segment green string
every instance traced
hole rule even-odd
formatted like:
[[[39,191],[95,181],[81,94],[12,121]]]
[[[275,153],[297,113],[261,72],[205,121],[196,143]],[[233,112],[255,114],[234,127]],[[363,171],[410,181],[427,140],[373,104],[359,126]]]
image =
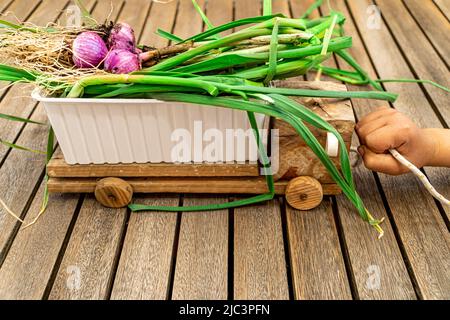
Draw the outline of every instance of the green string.
[[[260,136],[255,116],[253,112],[247,112],[247,114],[257,142],[258,150],[264,173],[266,177],[266,181],[268,186],[269,192],[264,194],[259,195],[245,199],[237,200],[230,202],[215,204],[192,206],[152,206],[137,204],[131,204],[128,206],[132,212],[147,211],[183,212],[202,211],[209,211],[240,207],[265,201],[272,200],[275,195],[274,181],[269,159],[265,148]]]

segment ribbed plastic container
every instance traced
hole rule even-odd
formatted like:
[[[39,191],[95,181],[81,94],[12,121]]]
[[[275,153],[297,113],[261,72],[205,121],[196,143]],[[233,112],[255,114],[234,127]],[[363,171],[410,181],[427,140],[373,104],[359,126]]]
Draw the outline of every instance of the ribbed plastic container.
[[[256,143],[250,128],[246,113],[238,110],[174,102],[168,102],[146,99],[116,99],[54,98],[41,96],[38,90],[32,93],[34,99],[41,102],[45,109],[67,163],[74,164],[159,163],[163,162],[172,163],[209,162],[207,163],[257,161]],[[265,119],[265,115],[257,115],[258,127],[262,128]],[[239,129],[247,131],[245,136],[233,136]],[[218,136],[224,137],[221,139],[214,139]],[[231,133],[234,138],[230,138]]]

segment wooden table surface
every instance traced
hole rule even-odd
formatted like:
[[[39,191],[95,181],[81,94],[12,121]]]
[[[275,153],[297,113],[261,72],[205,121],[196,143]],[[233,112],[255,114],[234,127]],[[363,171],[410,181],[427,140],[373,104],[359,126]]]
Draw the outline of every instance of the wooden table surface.
[[[355,170],[356,183],[366,205],[376,217],[384,217],[385,238],[377,240],[375,232],[362,221],[344,196],[326,198],[321,206],[309,212],[299,212],[288,207],[282,197],[267,203],[228,211],[192,213],[131,213],[125,209],[114,210],[101,207],[91,195],[51,195],[49,208],[36,225],[25,230],[11,217],[0,211],[0,298],[7,299],[417,299],[450,299],[450,264],[449,209],[439,206],[413,176],[392,177],[371,172],[359,165]],[[347,15],[345,31],[354,38],[352,53],[372,76],[386,79],[421,77],[449,86],[450,28],[450,0],[330,0],[331,6]],[[135,27],[141,43],[163,46],[168,42],[153,34],[157,27],[184,37],[202,31],[203,25],[190,0],[175,0],[167,4],[138,0],[84,0],[98,22],[108,18],[128,22]],[[45,157],[0,146],[0,197],[29,223],[41,208]],[[449,95],[430,86],[385,83],[386,89],[401,94],[394,107],[408,115],[422,127],[450,127]],[[63,12],[70,4],[68,0],[0,0],[0,12],[14,12],[18,19],[40,24],[68,19]],[[0,112],[46,122],[44,109],[29,98],[30,86],[18,85],[8,88],[2,83]],[[261,0],[198,0],[214,24],[261,14]],[[0,120],[0,138],[36,149],[45,149],[47,128]],[[138,202],[166,205],[190,205],[227,201],[235,196],[149,195],[137,197]],[[297,18],[313,0],[274,0],[274,10]],[[436,187],[445,195],[450,195],[449,169],[426,168],[425,172]],[[355,114],[360,118],[383,103],[375,101],[354,100]],[[375,3],[383,13],[379,20],[369,6]],[[331,60],[328,64],[347,68],[341,61]],[[329,14],[326,4],[320,12],[313,15]],[[353,90],[367,89],[349,86]]]

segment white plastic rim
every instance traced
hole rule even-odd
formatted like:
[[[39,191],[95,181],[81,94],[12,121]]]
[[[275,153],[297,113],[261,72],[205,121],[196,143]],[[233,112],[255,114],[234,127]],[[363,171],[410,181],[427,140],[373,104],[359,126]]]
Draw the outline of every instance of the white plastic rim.
[[[337,157],[339,153],[339,142],[335,135],[333,133],[329,132],[327,132],[327,136],[326,145],[325,149],[328,156],[333,157]]]
[[[217,107],[175,102],[168,102],[151,99],[103,99],[81,98],[61,98],[43,97],[38,90],[34,90],[31,97],[43,104],[67,164],[142,163],[191,163],[254,162],[258,160],[258,153],[255,139],[245,111]],[[264,115],[256,114],[258,127],[262,129],[266,121]],[[216,143],[217,134],[222,140],[213,146],[217,151],[210,152],[212,143]],[[236,136],[229,136],[230,128]],[[239,135],[239,131],[245,132],[245,136]],[[267,139],[262,142],[267,144]]]

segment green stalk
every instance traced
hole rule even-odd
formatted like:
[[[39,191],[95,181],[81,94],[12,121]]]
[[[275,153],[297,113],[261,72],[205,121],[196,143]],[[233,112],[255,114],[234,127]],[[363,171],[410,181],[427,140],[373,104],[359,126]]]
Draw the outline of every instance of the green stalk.
[[[241,65],[246,65],[256,63],[265,63],[270,57],[270,52],[256,52],[263,47],[259,47],[235,52],[229,52],[219,55],[214,56],[213,58],[185,66],[175,69],[176,71],[183,72],[197,73],[216,70],[224,69]],[[279,51],[281,46],[277,46],[277,59],[298,59],[313,55],[321,54],[324,45],[320,45],[310,45],[306,47],[296,48]],[[342,37],[342,38],[331,39],[327,52],[335,52],[352,46],[352,37]],[[264,46],[264,51],[266,47],[269,48],[269,46]]]
[[[271,15],[272,13],[272,0],[264,0],[263,5],[263,15]]]
[[[41,125],[45,125],[44,123],[35,121],[28,119],[6,114],[0,113],[0,118],[5,119],[11,121],[26,123]]]
[[[296,60],[279,63],[276,68],[276,76],[283,76],[285,79],[293,75],[290,74],[294,73],[297,75],[303,75],[311,68],[316,64],[325,61],[326,57],[313,56],[300,60]],[[267,74],[269,70],[269,66],[262,66],[249,69],[233,74],[235,76],[247,79],[257,80],[258,79],[263,79]]]
[[[318,25],[328,20],[326,19],[329,19],[329,16],[324,16],[326,17],[322,17],[315,19],[311,20],[307,19],[302,19],[305,21],[306,29],[309,29]]]
[[[342,58],[359,73],[360,73],[361,77],[367,80],[375,89],[380,91],[384,91],[380,84],[371,79],[367,72],[363,69],[349,53],[345,50],[342,50],[337,52],[338,56]]]
[[[245,32],[232,34],[225,37],[221,39],[217,40],[211,42],[178,55],[163,61],[146,70],[155,71],[159,71],[168,70],[178,65],[203,53],[211,50],[217,48],[225,46],[234,42],[258,36],[271,34],[271,30],[263,29],[259,29],[255,30],[250,30]]]
[[[203,93],[201,89],[186,87],[165,86],[161,85],[151,85],[153,86],[138,84],[132,84],[127,86],[98,93],[95,94],[97,98],[111,98],[124,95],[129,95],[133,96],[137,94],[157,93],[162,92],[194,92],[199,94]]]
[[[333,133],[339,142],[340,154],[340,160],[343,172],[346,180],[349,185],[354,189],[354,185],[350,162],[346,148],[345,142],[340,134],[334,127],[324,120],[319,116],[309,109],[297,102],[284,96],[274,94],[269,96],[280,103],[293,114],[317,128]]]
[[[316,0],[305,12],[301,17],[303,19],[308,18],[312,13],[314,11],[320,7],[322,5],[323,1],[324,0]]]
[[[47,154],[43,151],[31,149],[27,147],[21,146],[11,142],[0,139],[0,144],[2,144],[9,148],[17,149],[18,150],[30,152],[38,154]]]
[[[133,83],[151,85],[159,85],[178,86],[202,89],[210,94],[214,96],[218,94],[218,89],[210,83],[193,79],[176,78],[172,77],[156,76],[136,75],[120,74],[118,75],[92,76],[83,78],[74,85],[67,96],[69,98],[77,98],[82,96],[85,87],[95,85],[118,84],[126,84]]]
[[[312,38],[313,34],[302,32],[297,31],[292,33],[283,34],[283,30],[280,30],[278,38],[278,42],[281,44],[289,44],[296,45],[304,43]],[[237,42],[232,44],[234,46],[240,46],[261,45],[265,45],[270,44],[271,35],[266,35],[268,36],[263,36],[257,37],[250,39]]]
[[[216,34],[238,27],[244,25],[256,23],[259,23],[263,21],[269,20],[275,17],[280,17],[283,15],[277,14],[278,15],[273,15],[256,17],[246,18],[230,22],[214,28],[208,30],[186,39],[183,42],[191,41],[198,42],[208,38]],[[243,31],[245,30],[240,30]]]
[[[0,29],[3,28],[7,28],[17,30],[22,30],[34,33],[37,33],[39,30],[39,28],[30,28],[23,25],[11,23],[11,22],[4,20],[0,20]]]
[[[368,99],[383,100],[391,102],[395,102],[398,96],[397,94],[387,92],[369,91],[332,91],[322,90],[300,89],[279,88],[269,87],[245,86],[231,86],[218,83],[214,84],[221,90],[228,92],[231,90],[236,90],[245,92],[271,94],[278,94],[286,96],[294,96],[313,97],[326,98],[349,99]]]
[[[183,42],[183,39],[169,32],[158,28],[156,32],[156,34],[165,39],[179,43]]]
[[[318,35],[324,33],[333,23],[334,19],[336,19],[336,23],[340,24],[344,22],[346,18],[342,15],[337,13],[332,15],[323,22],[315,26],[305,30],[307,31],[305,32],[311,33],[315,35]]]
[[[157,94],[152,96],[160,100],[186,102],[200,104],[208,106],[217,106],[265,114],[271,116],[280,118],[291,124],[304,139],[319,158],[342,189],[344,193],[358,209],[362,217],[378,230],[382,235],[382,231],[379,225],[382,222],[373,218],[364,207],[360,198],[352,186],[348,184],[334,164],[330,159],[321,145],[307,127],[302,124],[300,119],[292,114],[289,109],[283,108],[283,101],[279,101],[273,106],[251,102],[227,98],[217,97],[215,98],[204,96],[184,94]],[[175,210],[181,208],[163,207],[158,207],[152,210],[174,211],[199,211],[198,207],[194,209],[190,207],[179,210]],[[201,210],[212,210],[217,206],[220,210],[224,205],[228,208],[227,204],[223,204],[204,207]],[[133,210],[139,209],[148,210],[148,207],[137,206],[133,206],[129,207]],[[271,96],[276,100],[278,96]]]
[[[278,20],[275,20],[274,26],[272,32],[270,47],[269,56],[269,60],[268,71],[265,79],[264,80],[264,84],[268,85],[276,75],[277,62],[278,58],[277,59],[278,35]],[[279,18],[274,18],[277,19]]]
[[[450,93],[450,89],[433,81],[429,80],[415,79],[376,79],[375,82],[380,83],[390,83],[388,82],[395,83],[416,83],[429,84],[449,93]]]
[[[261,29],[268,28],[272,29],[274,25],[274,19],[277,19],[280,28],[292,28],[301,30],[305,30],[306,26],[304,20],[298,19],[294,19],[283,17],[277,17],[279,18],[274,18],[263,22],[254,26],[248,28],[247,30],[254,29]]]
[[[180,212],[185,212],[217,210],[239,207],[271,200],[274,198],[275,194],[274,181],[268,156],[259,134],[259,129],[253,112],[247,110],[248,117],[256,139],[258,148],[258,152],[266,175],[266,179],[268,187],[268,191],[267,193],[244,199],[217,204],[178,207],[176,206],[172,207],[164,206],[152,206],[136,204],[130,204],[129,207],[132,212],[147,211],[157,211]]]

